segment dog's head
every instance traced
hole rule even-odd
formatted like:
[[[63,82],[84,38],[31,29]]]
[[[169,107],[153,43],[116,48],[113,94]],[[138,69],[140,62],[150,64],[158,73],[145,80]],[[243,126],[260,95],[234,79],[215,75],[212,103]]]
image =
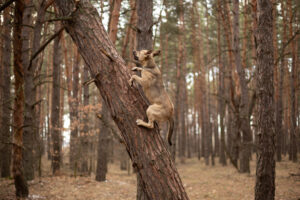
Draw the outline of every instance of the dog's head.
[[[148,61],[149,60],[153,60],[153,57],[158,56],[160,54],[160,50],[154,50],[156,51],[151,50],[147,50],[135,51],[134,49],[133,53],[135,61],[136,60],[142,63],[142,64]]]

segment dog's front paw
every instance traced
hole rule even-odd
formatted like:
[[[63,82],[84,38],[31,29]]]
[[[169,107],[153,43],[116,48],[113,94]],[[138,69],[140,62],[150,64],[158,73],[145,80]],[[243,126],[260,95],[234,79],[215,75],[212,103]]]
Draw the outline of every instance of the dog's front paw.
[[[133,86],[133,84],[134,78],[133,80],[132,76],[128,82],[131,87]]]
[[[130,70],[134,71],[138,71],[139,70],[138,67],[134,67]]]
[[[137,118],[136,123],[138,126],[142,125],[143,121],[144,120],[138,119]]]

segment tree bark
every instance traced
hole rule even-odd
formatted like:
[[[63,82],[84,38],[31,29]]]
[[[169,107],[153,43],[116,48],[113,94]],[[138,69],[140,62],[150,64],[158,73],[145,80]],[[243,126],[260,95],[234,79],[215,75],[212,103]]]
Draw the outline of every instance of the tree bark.
[[[153,0],[137,0],[136,2],[138,19],[137,24],[137,50],[148,49],[152,49],[152,34],[153,19],[152,15],[153,9]]]
[[[272,39],[273,35],[272,24],[273,20],[272,11],[272,4],[270,0],[257,0],[258,16],[258,27],[256,36],[257,46],[256,50],[257,54],[257,62],[258,72],[257,76],[258,98],[258,137],[256,177],[255,194],[255,200],[273,200],[275,195],[275,162],[274,158],[275,150],[274,114],[273,95],[274,88],[273,87],[273,65],[274,67],[273,58],[273,50]]]
[[[23,155],[24,175],[27,180],[34,180],[34,151],[36,150],[35,145],[36,145],[35,136],[37,132],[35,120],[36,120],[34,106],[35,100],[36,102],[35,95],[34,84],[33,80],[34,78],[33,71],[29,71],[27,66],[29,66],[30,54],[30,47],[31,49],[30,40],[31,30],[32,30],[29,26],[32,25],[32,9],[30,8],[32,1],[30,0],[25,3],[23,19],[23,24],[27,25],[27,26],[23,26],[22,31],[22,42],[23,40],[22,49],[22,62],[24,70],[24,92],[25,96],[24,119],[24,126],[25,124],[23,135],[24,150]]]
[[[241,62],[240,50],[239,43],[239,0],[234,0],[234,14],[233,37],[233,41],[235,61],[236,68],[239,78],[239,83],[241,90],[241,100],[239,108],[239,115],[236,116],[240,118],[239,120],[241,124],[241,126],[240,127],[243,135],[243,139],[241,149],[242,149],[241,154],[240,168],[240,172],[245,173],[250,173],[250,165],[249,160],[251,152],[250,153],[251,141],[251,134],[249,114],[249,96],[247,86],[247,81],[245,75],[245,70],[242,65]]]
[[[135,122],[137,118],[145,119],[147,104],[144,102],[137,89],[130,87],[128,83],[130,76],[129,70],[117,52],[104,29],[97,12],[87,0],[83,0],[78,3],[76,9],[72,1],[62,0],[56,1],[60,11],[60,15],[65,16],[71,13],[73,18],[72,22],[64,22],[66,29],[77,46],[90,71],[91,77],[95,78],[95,82],[114,120],[121,131],[125,144],[127,150],[132,160],[134,167],[141,177],[142,183],[142,188],[151,199],[175,199],[188,199],[187,195],[184,189],[178,173],[167,150],[164,142],[160,136],[157,128],[150,130],[137,126]]]
[[[98,149],[97,162],[96,177],[96,181],[105,181],[106,179],[106,175],[108,167],[107,168],[108,162],[108,152],[109,132],[110,130],[107,124],[103,123],[103,121],[101,121],[100,132],[97,134],[99,134],[98,139]],[[104,101],[102,101],[102,106],[101,117],[107,119],[108,119],[108,112],[109,112],[106,106],[104,106]]]
[[[14,145],[13,146],[13,172],[14,182],[16,190],[16,194],[17,198],[26,198],[29,193],[27,184],[26,180],[24,176],[23,161],[23,129],[24,123],[23,119],[24,105],[24,93],[23,89],[24,79],[24,72],[22,64],[22,40],[21,36],[22,28],[22,20],[25,6],[23,1],[17,1],[15,5],[14,19],[13,36],[14,69],[15,83],[14,87],[15,91],[14,107],[13,116],[14,127],[13,132],[14,130],[13,141]]]
[[[118,21],[119,21],[120,11],[122,0],[111,0],[112,2],[111,6],[111,10],[108,30],[109,36],[110,38],[114,45],[117,39]]]
[[[1,177],[10,177],[11,153],[12,149],[10,144],[9,144],[12,140],[10,127],[12,122],[11,119],[11,105],[12,107],[11,98],[11,58],[12,49],[11,44],[12,40],[11,35],[12,28],[11,24],[12,20],[10,16],[11,8],[7,8],[4,10],[3,23],[3,40],[4,42],[2,50],[2,61],[1,66],[3,69],[1,77],[1,81],[3,92],[2,110],[1,117],[2,117],[1,126],[1,141],[5,144],[1,144],[2,149],[1,150]]]
[[[58,175],[60,171],[61,153],[61,142],[60,137],[61,139],[60,133],[61,135],[60,118],[60,77],[61,73],[60,71],[60,67],[62,60],[62,55],[60,42],[61,34],[59,36],[54,39],[53,52],[53,70],[52,77],[53,75],[52,90],[52,95],[51,116],[51,133],[53,146],[52,159],[52,171],[54,175]],[[55,25],[55,29],[56,31],[60,29],[60,22],[56,22]]]

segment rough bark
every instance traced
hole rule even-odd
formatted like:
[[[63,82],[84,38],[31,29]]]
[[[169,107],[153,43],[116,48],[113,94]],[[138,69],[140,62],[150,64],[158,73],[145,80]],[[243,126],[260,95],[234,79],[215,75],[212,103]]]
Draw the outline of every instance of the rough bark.
[[[273,200],[275,195],[275,162],[274,158],[275,150],[275,132],[274,119],[273,90],[274,92],[273,83],[273,65],[274,67],[273,58],[273,50],[272,39],[273,35],[272,24],[273,20],[272,11],[272,4],[270,0],[257,0],[258,18],[258,27],[256,36],[257,46],[256,50],[257,52],[257,62],[258,72],[257,76],[258,98],[258,126],[257,161],[256,174],[255,197],[256,200]]]
[[[11,23],[12,21],[10,15],[10,8],[4,9],[3,24],[3,41],[4,43],[2,49],[2,59],[1,63],[3,70],[1,76],[0,74],[2,87],[3,97],[2,105],[1,122],[1,127],[0,134],[2,143],[3,142],[0,156],[1,158],[1,177],[9,177],[10,175],[11,152],[12,150],[10,143],[12,139],[10,127],[12,122],[11,119],[11,108],[12,104],[11,93],[11,79],[10,81],[11,75],[11,57],[12,49],[11,44],[12,40],[11,35],[12,28]]]
[[[129,86],[128,82],[130,75],[129,71],[124,62],[117,53],[113,45],[104,29],[97,12],[88,1],[80,1],[77,5],[78,10],[74,7],[73,2],[64,0],[57,0],[56,3],[60,10],[61,15],[65,16],[72,13],[73,22],[64,22],[66,29],[78,47],[79,51],[89,68],[91,76],[95,78],[95,82],[114,120],[121,131],[125,144],[127,150],[133,162],[134,167],[141,177],[142,183],[142,188],[151,199],[188,199],[187,195],[184,189],[178,173],[167,150],[164,142],[160,136],[157,128],[150,130],[138,127],[135,122],[137,118],[146,119],[145,110],[147,107],[138,90]]]
[[[62,55],[60,42],[61,34],[56,38],[54,39],[53,52],[53,70],[52,77],[53,75],[52,90],[52,95],[51,116],[51,135],[53,148],[52,157],[52,171],[54,175],[58,175],[60,171],[61,153],[61,143],[60,136],[61,132],[60,121],[60,76],[61,72],[60,71],[60,67],[62,60]],[[55,25],[55,29],[56,31],[60,29],[60,22],[56,22]]]
[[[32,9],[30,8],[31,4],[31,0],[30,0],[25,3],[25,8],[23,18],[23,24],[28,26],[23,26],[22,31],[22,64],[24,68],[24,93],[25,97],[24,118],[24,129],[23,136],[24,150],[23,155],[24,175],[27,180],[34,180],[34,151],[36,150],[35,146],[36,142],[35,140],[35,136],[37,132],[35,121],[36,120],[34,106],[35,100],[36,102],[35,95],[33,77],[33,71],[29,71],[27,67],[29,65],[30,55],[30,49],[31,47],[30,42],[30,37],[32,30],[29,26],[32,25]]]
[[[23,161],[23,129],[24,123],[23,119],[24,105],[24,89],[23,91],[24,78],[23,76],[24,72],[22,64],[22,40],[21,36],[22,28],[22,21],[24,10],[24,1],[17,1],[15,5],[14,18],[13,37],[14,41],[13,39],[14,69],[15,82],[14,87],[15,91],[14,106],[13,117],[14,127],[13,132],[14,130],[13,141],[14,145],[13,146],[13,167],[12,171],[13,171],[14,182],[16,190],[16,194],[17,198],[26,198],[29,192],[26,180],[24,176]]]
[[[153,9],[153,0],[139,0],[136,2],[138,19],[137,24],[137,50],[147,49],[151,49],[152,47],[152,34],[153,19],[152,15]]]

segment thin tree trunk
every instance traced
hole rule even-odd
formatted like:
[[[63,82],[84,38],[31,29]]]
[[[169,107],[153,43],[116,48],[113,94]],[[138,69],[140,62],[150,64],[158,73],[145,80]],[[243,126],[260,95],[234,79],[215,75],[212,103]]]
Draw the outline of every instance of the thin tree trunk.
[[[89,113],[88,109],[89,103],[89,87],[86,83],[83,88],[83,128],[81,134],[81,138],[82,154],[81,167],[81,171],[83,174],[87,174],[88,172],[89,145],[90,145],[89,142],[90,137],[89,134]],[[88,69],[86,65],[84,65],[83,74],[83,82],[88,81],[89,76],[88,75]]]
[[[12,122],[11,119],[11,109],[12,105],[11,88],[11,67],[12,65],[11,60],[12,48],[11,44],[12,40],[11,35],[12,28],[11,24],[12,20],[10,16],[11,9],[7,7],[4,11],[3,22],[3,40],[4,42],[2,52],[2,60],[1,67],[3,67],[3,73],[0,75],[3,92],[2,110],[1,117],[2,117],[0,134],[2,143],[8,143],[3,145],[1,152],[1,177],[10,177],[11,153],[12,149],[10,144],[9,144],[12,140],[10,127]]]
[[[275,62],[274,71],[274,76],[275,96],[275,122],[276,142],[276,155],[277,161],[281,161],[282,160],[281,155],[282,125],[282,116],[283,110],[282,99],[283,79],[283,66],[278,66],[278,64],[276,64],[276,60],[278,56],[277,33],[277,27],[276,23],[277,15],[276,3],[275,0],[272,0],[273,6],[273,14],[272,12],[273,18],[273,37],[274,57],[274,64]]]
[[[79,68],[80,56],[78,51],[75,47],[74,55],[74,59],[72,77],[73,77],[72,84],[72,97],[70,103],[71,104],[70,109],[71,128],[70,147],[70,167],[76,171],[77,171],[78,165],[79,154],[78,137],[78,124],[79,122],[78,111],[79,97],[78,99],[79,83]]]
[[[23,76],[24,72],[22,64],[22,40],[21,36],[22,28],[22,20],[25,6],[23,1],[17,1],[15,5],[14,20],[13,46],[14,50],[13,49],[14,55],[14,67],[15,85],[14,90],[15,88],[14,109],[13,114],[14,130],[13,128],[14,133],[13,140],[14,145],[13,146],[13,172],[14,182],[16,190],[16,194],[17,198],[25,198],[28,196],[29,192],[26,180],[24,176],[23,161],[23,130],[24,122],[23,124],[24,101],[24,93],[23,88],[24,78]]]
[[[250,153],[251,141],[251,134],[249,114],[249,96],[247,86],[247,81],[245,75],[245,71],[241,63],[240,49],[239,44],[239,0],[234,0],[234,16],[233,37],[233,41],[235,61],[236,68],[239,78],[239,83],[241,90],[241,100],[239,110],[240,112],[238,116],[240,119],[241,126],[241,130],[243,134],[243,142],[241,147],[242,149],[241,153],[240,172],[245,173],[250,173],[250,165],[249,160],[251,152]]]
[[[112,42],[113,42],[114,45],[117,39],[118,21],[119,21],[120,11],[122,0],[112,0],[110,17],[109,24],[108,32]]]
[[[293,162],[297,162],[298,158],[297,157],[297,128],[296,115],[297,103],[296,99],[297,77],[297,70],[296,61],[297,57],[296,52],[295,42],[292,42],[290,46],[292,55],[292,63],[290,79],[291,108],[290,121],[291,126],[290,133],[291,136],[290,139],[292,159]],[[289,37],[291,38],[293,35],[293,17],[292,2],[293,1],[289,0],[287,2],[288,6],[289,20]],[[298,7],[294,8],[297,9],[297,8]]]
[[[258,16],[258,27],[256,36],[257,46],[256,50],[257,52],[257,58],[258,76],[257,80],[258,94],[258,134],[257,162],[256,173],[255,198],[257,200],[273,200],[275,195],[275,162],[274,158],[275,150],[275,138],[273,94],[273,77],[274,79],[273,70],[273,49],[272,40],[273,35],[272,24],[273,20],[272,11],[272,3],[268,0],[257,0]]]
[[[225,110],[225,103],[223,99],[223,98],[227,98],[225,96],[225,87],[224,74],[225,74],[221,53],[221,21],[220,23],[221,19],[220,10],[218,13],[218,28],[217,26],[218,34],[218,55],[219,75],[219,84],[218,93],[219,97],[218,102],[218,106],[220,118],[220,145],[219,158],[219,162],[224,166],[228,165],[227,164],[225,154],[225,128],[224,124]],[[218,10],[222,9],[220,8],[222,7],[218,6]],[[218,5],[220,4],[220,0],[218,0]]]
[[[143,190],[149,198],[158,200],[173,199],[188,199],[187,195],[184,189],[178,173],[167,150],[164,142],[160,136],[157,128],[150,130],[143,128],[137,126],[135,122],[137,118],[145,119],[146,115],[145,110],[147,107],[136,88],[131,88],[128,83],[130,77],[129,69],[126,67],[124,62],[117,53],[113,45],[104,29],[97,12],[87,0],[78,2],[79,12],[76,11],[72,13],[73,18],[72,23],[64,22],[66,28],[79,50],[90,70],[91,76],[95,78],[95,82],[114,120],[120,129],[128,152],[132,160],[134,167],[141,178],[142,186]],[[73,2],[64,0],[56,1],[62,16],[69,14],[74,8]]]
[[[60,133],[61,135],[60,118],[60,77],[61,73],[60,71],[60,67],[62,60],[61,53],[62,55],[60,41],[61,35],[54,39],[53,52],[53,71],[52,76],[53,74],[52,91],[52,95],[51,116],[51,133],[53,146],[52,159],[52,166],[53,174],[56,175],[60,173],[61,153],[61,142],[60,137],[61,139]],[[60,29],[60,22],[56,22],[55,25],[55,29],[56,31]]]
[[[107,147],[108,149],[109,135],[110,128],[106,124],[101,121],[100,132],[99,131],[98,142],[98,149],[97,162],[96,177],[96,181],[105,181],[106,179],[107,168],[108,160],[108,152]],[[104,101],[102,101],[102,110],[101,112],[102,118],[106,118],[107,119],[109,115],[108,114],[109,110],[108,112],[107,106],[104,106]]]
[[[184,43],[185,38],[184,34],[185,30],[184,15],[184,2],[185,1],[181,0],[179,2],[179,24],[178,53],[178,57],[177,66],[180,70],[179,86],[179,107],[176,109],[179,109],[179,114],[177,123],[179,123],[178,135],[180,140],[179,141],[179,156],[181,163],[184,163],[186,150],[186,134],[187,136],[186,127],[186,102],[185,100],[187,93],[185,75],[186,77],[186,54],[185,41]]]

